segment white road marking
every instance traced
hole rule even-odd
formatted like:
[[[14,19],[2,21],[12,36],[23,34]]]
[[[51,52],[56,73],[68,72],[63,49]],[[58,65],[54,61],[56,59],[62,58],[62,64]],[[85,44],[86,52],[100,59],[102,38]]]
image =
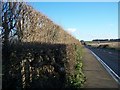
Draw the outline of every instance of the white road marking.
[[[91,52],[97,59],[104,67],[108,72],[115,80],[119,85],[120,83],[120,78],[108,65],[104,63],[102,59],[101,59],[93,52],[89,49]]]
[[[107,52],[110,54],[112,54],[112,52]]]

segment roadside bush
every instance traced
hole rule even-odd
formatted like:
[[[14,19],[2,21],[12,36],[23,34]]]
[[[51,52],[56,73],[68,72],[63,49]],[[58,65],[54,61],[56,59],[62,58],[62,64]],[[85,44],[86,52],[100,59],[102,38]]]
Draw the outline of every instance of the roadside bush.
[[[76,60],[75,58],[76,64],[74,66],[74,73],[69,75],[68,78],[68,87],[73,88],[78,88],[78,89],[82,87],[83,86],[85,81],[86,81],[86,79],[85,75],[84,75],[82,70],[83,66],[82,59],[82,47],[78,45],[74,45],[75,51],[75,56]]]
[[[3,90],[6,89],[12,88],[16,90],[21,90],[24,88],[31,88],[29,89],[38,88],[65,88],[69,87],[78,88],[82,86],[84,82],[84,75],[82,72],[81,51],[80,47],[79,49],[80,44],[79,40],[75,39],[72,35],[68,34],[62,27],[56,24],[52,21],[46,16],[39,12],[35,10],[30,6],[24,3],[21,3],[20,6],[22,6],[19,11],[14,11],[18,14],[14,14],[12,9],[16,10],[15,6],[19,7],[17,3],[11,2],[5,2],[2,7],[5,9],[2,15],[3,15],[2,30],[2,46],[2,75],[3,73],[2,80]],[[4,21],[6,17],[10,19],[6,22],[7,21]],[[18,17],[15,16],[18,15]],[[12,24],[15,23],[14,25]],[[12,30],[14,29],[15,31]]]
[[[11,88],[11,87],[17,90],[19,89],[26,88],[34,89],[37,88],[78,88],[82,87],[85,81],[85,77],[82,71],[82,67],[81,54],[81,49],[79,45],[74,45],[56,44],[49,44],[31,43],[24,43],[21,45],[15,45],[11,46],[8,57],[6,57],[6,53],[3,53],[3,89]]]

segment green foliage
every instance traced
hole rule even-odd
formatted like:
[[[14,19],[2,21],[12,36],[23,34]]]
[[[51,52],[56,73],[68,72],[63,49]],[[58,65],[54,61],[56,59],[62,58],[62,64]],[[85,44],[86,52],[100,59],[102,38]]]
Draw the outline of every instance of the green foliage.
[[[76,64],[74,68],[75,68],[75,70],[74,74],[69,76],[68,78],[69,86],[72,88],[81,88],[83,86],[86,79],[85,75],[84,75],[82,70],[83,64],[81,58],[82,60],[82,47],[77,45],[75,45],[75,49],[76,53],[75,56],[76,54]]]

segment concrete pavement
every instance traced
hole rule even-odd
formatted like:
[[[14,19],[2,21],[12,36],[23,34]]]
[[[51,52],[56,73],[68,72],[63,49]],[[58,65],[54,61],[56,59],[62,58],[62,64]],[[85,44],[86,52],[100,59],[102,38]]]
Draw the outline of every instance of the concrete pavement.
[[[87,48],[84,48],[83,51],[83,55],[84,53],[83,58],[83,63],[84,65],[83,70],[87,78],[86,82],[84,86],[84,88],[119,88],[118,84],[117,83],[109,74],[104,68],[92,54]]]

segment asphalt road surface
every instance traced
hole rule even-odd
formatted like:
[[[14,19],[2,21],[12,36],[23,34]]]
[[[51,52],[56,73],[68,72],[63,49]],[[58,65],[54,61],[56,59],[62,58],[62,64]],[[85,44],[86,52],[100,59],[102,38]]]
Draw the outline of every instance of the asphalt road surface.
[[[120,78],[120,55],[119,57],[120,53],[120,52],[113,50],[103,48],[99,48],[88,46],[85,47],[89,49],[96,54],[99,58],[113,70]]]

